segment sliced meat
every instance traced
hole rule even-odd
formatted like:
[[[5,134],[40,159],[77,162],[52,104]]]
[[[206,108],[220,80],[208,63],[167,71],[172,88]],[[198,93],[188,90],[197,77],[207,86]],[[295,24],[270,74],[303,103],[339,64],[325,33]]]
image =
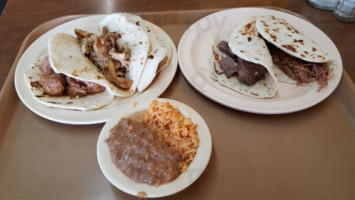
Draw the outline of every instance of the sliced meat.
[[[269,49],[273,59],[274,64],[278,65],[285,74],[290,78],[294,80],[299,84],[304,84],[313,82],[317,81],[319,85],[318,91],[324,87],[328,85],[328,69],[324,65],[324,63],[314,63],[305,61],[290,55],[279,49],[275,47],[270,44],[268,44]]]
[[[238,80],[243,83],[250,86],[254,85],[257,81],[263,78],[264,78],[266,72],[267,72],[266,68],[261,65],[246,61],[240,58],[238,60],[237,66],[238,64]]]
[[[84,96],[88,94],[86,84],[84,82],[76,80],[76,79],[70,77],[66,77],[67,86],[66,89],[68,95],[70,96],[77,97]]]
[[[229,78],[236,73],[237,73],[237,66],[238,66],[236,62],[230,57],[226,57],[222,59],[223,60],[218,61],[219,64],[226,76]]]
[[[224,53],[228,56],[236,60],[237,58],[238,57],[234,54],[233,53],[229,47],[228,42],[224,41],[222,41],[218,43],[217,47],[220,51]]]
[[[64,94],[65,84],[64,76],[60,74],[48,74],[46,75],[41,75],[40,78],[40,84],[44,90],[45,94],[47,94],[53,96],[60,96]]]
[[[44,75],[53,74],[54,72],[52,68],[51,67],[49,60],[49,56],[46,56],[43,60],[40,66],[40,68],[42,71]]]
[[[105,91],[105,87],[102,86],[98,84],[91,82],[85,81],[83,82],[87,85],[86,86],[88,94],[92,94],[99,93]]]

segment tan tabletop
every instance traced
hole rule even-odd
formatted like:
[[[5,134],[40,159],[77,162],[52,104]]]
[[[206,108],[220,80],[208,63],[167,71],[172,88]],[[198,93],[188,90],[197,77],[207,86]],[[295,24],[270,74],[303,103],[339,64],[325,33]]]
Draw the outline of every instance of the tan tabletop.
[[[331,96],[321,103],[304,111],[282,115],[259,115],[242,112],[225,107],[210,100],[195,90],[178,70],[174,80],[161,97],[175,99],[193,107],[204,118],[210,129],[213,143],[211,159],[206,169],[200,178],[184,191],[164,199],[254,199],[287,200],[309,199],[346,200],[355,198],[355,87],[348,75],[344,73],[339,86]],[[14,89],[13,68],[0,96],[0,199],[86,199],[137,199],[113,187],[103,175],[98,166],[96,154],[96,141],[103,124],[80,126],[59,124],[39,117],[24,106],[18,98]],[[245,6],[258,6],[260,1],[249,1],[245,4],[235,1],[185,1],[153,1],[154,5],[147,5],[149,1],[105,2],[95,6],[96,1],[72,3],[68,1],[46,3],[10,0],[0,20],[2,46],[1,63],[8,61],[9,65],[6,74],[10,69],[19,50],[21,46],[20,55],[37,38],[46,31],[61,23],[79,17],[71,15],[75,13],[108,13],[116,11],[144,11],[205,8]],[[336,43],[343,57],[344,66],[353,67],[350,59],[354,48],[350,43],[354,41],[354,24],[347,24],[336,21],[330,12],[316,10],[303,1],[265,1],[265,5],[287,8],[305,16],[324,31]],[[147,19],[153,21],[164,29],[177,45],[184,30],[197,19],[212,11],[203,11],[179,12],[173,11],[166,13],[155,12],[143,15]],[[177,23],[173,20],[165,22],[165,17],[175,17],[183,20]],[[47,22],[32,32],[29,31],[43,22]],[[66,17],[49,20],[62,15],[70,15]],[[341,28],[343,32],[332,30],[336,27]],[[15,15],[11,11],[28,14]],[[25,19],[26,23],[13,23]],[[29,12],[29,7],[39,12]],[[24,37],[30,33],[23,44]],[[14,30],[10,35],[7,30]]]
[[[190,0],[186,1],[170,0],[156,0],[152,1],[146,0],[102,0],[104,1],[92,0],[75,1],[67,0],[60,1],[36,0],[9,0],[0,19],[0,88],[2,88],[17,53],[26,35],[33,29],[39,25],[47,21],[61,16],[77,14],[85,14],[121,12],[137,12],[158,11],[181,10],[206,9],[259,6],[270,6],[284,8],[300,14],[304,16],[323,31],[331,38],[338,48],[341,54],[343,61],[343,65],[353,81],[355,80],[355,64],[354,60],[355,46],[355,29],[355,23],[345,23],[337,21],[333,16],[331,11],[318,10],[309,5],[305,0],[272,0],[268,1],[260,0],[250,0],[246,1],[234,0]]]

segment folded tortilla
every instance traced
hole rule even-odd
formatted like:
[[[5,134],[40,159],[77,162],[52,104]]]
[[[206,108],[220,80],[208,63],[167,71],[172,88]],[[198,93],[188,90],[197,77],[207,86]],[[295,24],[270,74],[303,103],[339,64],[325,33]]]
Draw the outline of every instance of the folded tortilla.
[[[214,53],[213,58],[213,65],[214,69],[212,72],[211,77],[222,85],[247,96],[258,98],[270,98],[275,96],[277,89],[277,80],[273,68],[272,59],[263,39],[259,37],[255,27],[255,18],[250,18],[245,20],[240,24],[230,30],[226,30],[219,33],[214,39],[212,48]],[[223,40],[228,41],[228,44],[232,52],[240,58],[247,61],[261,65],[267,69],[264,79],[258,80],[255,84],[251,86],[241,83],[235,75],[229,78],[228,79],[217,62],[227,56],[217,48],[217,44]]]
[[[262,16],[257,18],[256,24],[256,28],[263,38],[272,44],[286,53],[297,58],[308,62],[315,63],[325,63],[325,67],[327,68],[330,75],[333,70],[335,66],[334,62],[329,55],[325,52],[313,41],[304,35],[290,24],[286,20],[272,16]],[[290,78],[276,65],[274,65],[277,78],[280,82],[293,83],[297,81]],[[308,83],[311,84],[315,84],[318,82]]]
[[[51,65],[53,69],[56,73],[62,73],[68,76],[84,81],[90,81],[96,83],[105,87],[112,92],[115,96],[122,97],[128,97],[134,94],[135,90],[134,86],[127,90],[121,89],[113,84],[113,83],[107,80],[104,76],[98,69],[86,56],[82,54],[80,46],[74,37],[74,36],[68,34],[62,33],[58,33],[51,38],[48,43],[49,54],[49,58]],[[133,66],[128,73],[130,75],[126,77],[132,80],[136,87],[139,77],[133,75],[134,71],[135,71]]]
[[[41,64],[46,55],[45,55],[38,58],[30,67],[25,73],[25,80],[26,84],[31,90],[31,92],[35,99],[46,106],[59,108],[79,110],[83,111],[94,110],[99,109],[112,102],[115,96],[107,89],[103,92],[85,96],[77,98],[66,95],[64,96],[55,96],[47,95],[39,84],[40,80],[40,77],[43,73],[40,67]],[[85,80],[85,78],[82,78],[80,73],[75,77],[81,80]],[[62,72],[57,69],[56,73],[62,73],[66,75],[71,75]],[[74,59],[71,63],[81,62],[77,59]],[[85,73],[87,75],[91,73],[89,71]]]
[[[136,87],[139,92],[144,91],[152,82],[156,76],[156,74],[168,65],[171,59],[172,50],[167,38],[161,32],[158,27],[144,20],[139,16],[126,13],[117,13],[107,16],[100,24],[101,29],[106,25],[110,31],[119,32],[122,36],[117,42],[123,46],[126,42],[131,50],[131,63],[129,67],[132,75],[128,75],[136,80],[139,76],[139,82],[131,87]]]

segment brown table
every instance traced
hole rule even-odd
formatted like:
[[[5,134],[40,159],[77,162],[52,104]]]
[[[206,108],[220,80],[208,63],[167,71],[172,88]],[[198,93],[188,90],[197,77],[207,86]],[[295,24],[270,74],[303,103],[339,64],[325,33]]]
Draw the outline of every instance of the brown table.
[[[318,105],[304,111],[282,115],[258,115],[233,110],[213,102],[196,91],[178,71],[172,83],[161,96],[182,101],[199,112],[210,127],[213,143],[212,156],[206,170],[196,182],[184,191],[165,199],[317,199],[342,200],[353,199],[355,195],[355,134],[355,91],[353,83],[345,73],[336,91],[328,98]],[[39,117],[24,106],[18,99],[12,81],[7,83],[6,88],[0,97],[0,199],[137,199],[118,190],[105,179],[97,164],[96,151],[96,141],[103,124],[80,126],[59,124]],[[110,9],[107,2],[100,6],[95,5],[96,1],[76,3],[67,1],[46,3],[10,0],[0,21],[2,39],[1,58],[1,68],[7,73],[26,35],[41,23],[60,16],[81,13],[108,13],[116,11],[134,12],[176,9],[200,9],[220,7],[253,6],[260,6],[259,1],[252,0],[247,3],[240,3],[232,1],[204,2],[191,1],[185,2],[154,1],[155,5],[147,5],[145,1],[138,1],[122,3],[116,2],[113,6],[121,9]],[[344,67],[353,68],[350,56],[354,49],[354,24],[347,24],[336,21],[330,12],[316,10],[303,1],[276,1],[272,3],[268,1],[265,5],[286,8],[304,15],[329,35],[339,48],[343,57]],[[181,24],[165,24],[163,20],[156,22],[173,37],[176,45],[184,29],[194,21],[208,12],[173,12],[177,15],[189,16]],[[22,47],[26,47],[41,34],[54,26],[71,19],[67,17],[56,19],[41,26],[28,37]],[[145,18],[154,20],[156,15],[164,14],[146,14]],[[43,16],[29,11],[30,9],[43,12]],[[354,71],[349,71],[354,81]],[[20,20],[24,23],[13,23]]]
[[[0,88],[2,88],[20,46],[27,34],[33,29],[39,25],[47,21],[61,16],[77,14],[85,14],[121,12],[137,12],[158,11],[181,10],[206,9],[223,8],[254,6],[271,6],[285,8],[304,16],[327,34],[331,38],[338,48],[341,54],[343,61],[343,65],[353,81],[355,80],[355,63],[353,58],[355,51],[355,45],[350,45],[355,43],[355,24],[339,22],[333,17],[332,12],[328,11],[318,10],[312,7],[304,0],[273,0],[269,1],[257,0],[240,1],[236,0],[191,0],[187,1],[165,0],[156,0],[152,1],[144,0],[120,0],[116,1],[112,0],[99,1],[95,0],[80,1],[62,0],[64,1],[31,0],[9,0],[0,19]]]

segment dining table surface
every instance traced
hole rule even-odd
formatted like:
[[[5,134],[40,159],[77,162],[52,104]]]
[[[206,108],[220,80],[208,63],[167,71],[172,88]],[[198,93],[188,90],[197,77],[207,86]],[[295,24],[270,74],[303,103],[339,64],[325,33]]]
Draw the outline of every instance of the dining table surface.
[[[67,0],[60,1],[36,0],[9,0],[6,5],[0,18],[0,88],[2,89],[5,81],[23,41],[28,34],[35,28],[45,22],[63,16],[81,14],[105,14],[117,12],[143,12],[166,11],[191,10],[212,9],[223,9],[241,7],[276,7],[289,10],[303,16],[320,29],[334,42],[342,57],[343,67],[349,75],[352,80],[355,81],[355,62],[353,61],[355,53],[355,23],[347,23],[336,20],[333,15],[332,11],[319,10],[313,7],[304,0],[250,0],[246,1],[236,0],[191,0],[187,1],[165,0],[156,0],[152,1],[146,0],[104,0],[100,1],[94,0],[75,1]]]
[[[22,99],[16,95],[14,83],[14,69],[25,49],[45,32],[63,23],[89,15],[122,12],[141,14],[142,17],[151,17],[156,23],[159,15],[160,19],[157,24],[168,33],[177,47],[181,37],[187,28],[197,20],[211,13],[229,8],[258,7],[270,8],[287,12],[309,21],[327,35],[334,43],[341,55],[343,71],[339,85],[329,97],[317,105],[299,112],[270,115],[242,112],[217,103],[199,93],[183,72],[183,64],[174,72],[165,92],[159,97],[179,100],[199,112],[209,126],[212,142],[212,152],[209,164],[197,183],[168,199],[329,199],[346,200],[355,199],[355,84],[355,23],[341,22],[334,18],[332,11],[314,8],[305,0],[164,0],[84,0],[80,1],[64,0],[8,0],[0,17],[0,199],[137,199],[118,190],[105,179],[97,165],[96,150],[97,138],[104,124],[88,124],[84,125],[62,124],[47,120],[33,113]],[[167,23],[163,20],[174,19]]]

